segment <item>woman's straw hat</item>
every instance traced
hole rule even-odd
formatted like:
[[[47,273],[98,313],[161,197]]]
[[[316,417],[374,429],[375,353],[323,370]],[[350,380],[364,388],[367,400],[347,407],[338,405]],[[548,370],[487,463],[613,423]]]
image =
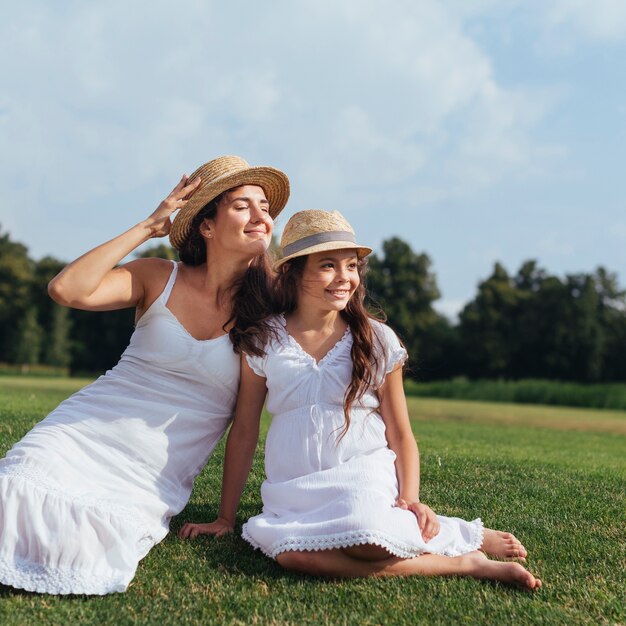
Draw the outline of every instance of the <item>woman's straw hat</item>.
[[[335,211],[313,210],[301,211],[293,215],[286,224],[281,239],[281,249],[283,256],[276,264],[276,268],[294,258],[328,250],[355,249],[359,258],[366,256],[372,252],[371,248],[356,243],[356,237],[353,229],[341,213]]]
[[[175,249],[180,249],[188,236],[192,222],[197,213],[212,200],[222,193],[232,188],[248,184],[262,187],[269,202],[270,214],[274,219],[285,206],[289,197],[290,189],[288,177],[281,171],[275,168],[262,166],[252,167],[242,158],[235,156],[223,156],[210,161],[193,172],[189,178],[190,183],[200,175],[202,181],[199,187],[174,219],[169,236],[171,244]]]

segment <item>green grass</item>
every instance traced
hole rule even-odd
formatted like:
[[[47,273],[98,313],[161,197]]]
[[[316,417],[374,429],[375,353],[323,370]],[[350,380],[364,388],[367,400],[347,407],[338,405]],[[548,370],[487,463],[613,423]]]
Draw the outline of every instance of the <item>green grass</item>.
[[[470,381],[466,379],[457,379],[453,380],[419,383],[409,379],[406,385],[407,393],[413,396],[515,403],[626,410],[626,384],[615,383],[609,384],[586,384],[532,379],[516,381],[496,380],[482,380]]]
[[[422,497],[439,513],[472,518],[480,516],[488,526],[514,531],[524,542],[530,553],[528,567],[545,581],[543,589],[534,594],[468,579],[408,579],[325,581],[287,574],[236,535],[219,540],[208,538],[182,544],[172,533],[141,562],[135,580],[126,593],[103,597],[67,597],[41,596],[0,587],[0,624],[101,624],[482,624],[626,624],[626,544],[623,537],[626,519],[626,412],[583,410],[413,398],[408,401],[422,456]],[[80,383],[70,380],[21,379],[17,388],[14,379],[0,378],[0,453],[6,449]],[[221,446],[199,479],[188,507],[171,525],[175,532],[185,520],[212,520],[219,499]],[[262,454],[259,450],[242,505],[241,520],[260,511],[259,487],[263,478]]]

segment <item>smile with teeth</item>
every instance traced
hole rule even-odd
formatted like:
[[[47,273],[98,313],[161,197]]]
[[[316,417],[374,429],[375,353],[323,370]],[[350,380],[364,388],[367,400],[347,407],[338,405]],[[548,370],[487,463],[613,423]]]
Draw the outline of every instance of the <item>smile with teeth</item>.
[[[333,296],[339,298],[343,298],[349,296],[350,292],[348,289],[327,289],[326,291],[332,295]]]

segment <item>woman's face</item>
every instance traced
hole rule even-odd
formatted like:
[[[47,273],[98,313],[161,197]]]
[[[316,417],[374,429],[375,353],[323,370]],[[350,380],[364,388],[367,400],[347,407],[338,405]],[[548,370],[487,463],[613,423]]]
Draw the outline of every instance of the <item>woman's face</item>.
[[[229,190],[218,204],[217,211],[215,218],[205,220],[201,227],[202,236],[208,237],[209,246],[217,248],[221,252],[239,255],[249,258],[263,254],[269,246],[273,229],[273,221],[269,214],[269,203],[262,188],[256,185],[244,185]]]
[[[357,255],[355,249],[346,249],[319,252],[308,256],[303,271],[299,288],[298,307],[314,307],[327,311],[340,311],[344,309],[360,283]]]

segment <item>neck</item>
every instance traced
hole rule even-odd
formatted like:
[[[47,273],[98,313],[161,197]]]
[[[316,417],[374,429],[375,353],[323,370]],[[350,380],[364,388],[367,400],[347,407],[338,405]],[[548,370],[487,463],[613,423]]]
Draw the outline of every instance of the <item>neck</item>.
[[[200,267],[198,287],[205,293],[213,296],[217,305],[223,304],[223,298],[227,294],[229,289],[238,279],[242,277],[252,262],[251,258],[237,258],[230,254],[224,253],[220,254],[216,251],[207,250],[206,264]]]
[[[295,311],[289,317],[289,321],[292,327],[300,331],[333,332],[337,329],[338,325],[346,325],[338,311],[331,311],[318,309],[310,306],[298,306]]]

